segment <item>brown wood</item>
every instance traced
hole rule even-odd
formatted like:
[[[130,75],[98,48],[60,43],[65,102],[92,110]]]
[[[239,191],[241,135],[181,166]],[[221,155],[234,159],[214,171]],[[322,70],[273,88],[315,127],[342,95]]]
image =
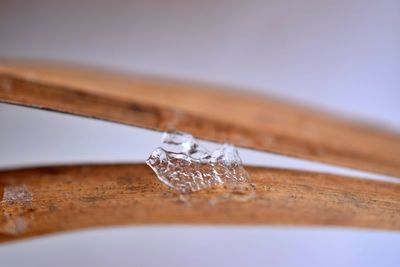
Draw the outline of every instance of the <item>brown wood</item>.
[[[91,227],[132,224],[195,224],[314,225],[358,227],[400,230],[400,184],[355,179],[347,177],[317,173],[266,168],[246,167],[255,186],[255,192],[245,195],[235,193],[223,188],[218,188],[197,192],[182,198],[159,181],[149,167],[143,164],[130,165],[103,165],[36,168],[32,169],[0,172],[1,211],[0,218],[0,241],[8,241],[51,233]]]
[[[105,71],[69,66],[4,62],[0,67],[0,101],[37,107],[113,121],[162,131],[173,128],[192,133],[195,137],[222,142],[227,141],[239,146],[339,165],[396,176],[400,176],[400,139],[398,135],[340,119],[321,113],[247,93],[243,94],[231,91],[218,90],[211,86],[119,74]]]

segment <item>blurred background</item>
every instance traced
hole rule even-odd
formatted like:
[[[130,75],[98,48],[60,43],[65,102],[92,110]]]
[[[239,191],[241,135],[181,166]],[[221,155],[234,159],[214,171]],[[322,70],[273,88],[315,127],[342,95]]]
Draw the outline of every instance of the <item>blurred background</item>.
[[[0,58],[38,59],[64,61],[97,65],[117,70],[216,83],[254,91],[325,110],[346,117],[368,122],[400,132],[400,0],[331,1],[325,0],[274,1],[173,1],[169,0],[139,1],[14,1],[0,0]],[[155,227],[131,227],[99,229],[51,236],[0,246],[0,266],[269,266],[400,266],[400,234],[395,232],[332,228],[268,227],[159,226]],[[83,118],[3,104],[0,104],[0,169],[37,165],[82,162],[121,162],[143,161],[159,143],[160,134],[146,130]],[[241,149],[240,153],[247,164],[328,171],[377,178],[373,175]]]

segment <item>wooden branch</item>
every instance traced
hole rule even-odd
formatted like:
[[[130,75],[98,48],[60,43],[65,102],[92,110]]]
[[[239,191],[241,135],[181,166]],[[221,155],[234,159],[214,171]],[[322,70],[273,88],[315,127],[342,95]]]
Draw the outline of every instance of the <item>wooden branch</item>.
[[[103,165],[37,168],[33,169],[0,172],[1,211],[0,218],[0,241],[6,241],[58,232],[91,227],[132,224],[229,224],[316,225],[375,228],[383,229],[400,230],[400,184],[363,180],[318,173],[265,168],[246,167],[256,188],[254,193],[247,195],[236,194],[223,188],[217,188],[194,193],[183,198],[176,194],[159,181],[149,167],[143,164],[131,165]]]
[[[318,161],[396,176],[400,176],[400,139],[398,135],[332,117],[328,115],[254,95],[222,90],[209,86],[143,77],[136,77],[97,70],[56,65],[32,64],[19,64],[5,61],[0,67],[0,101],[48,109],[123,123],[162,131],[173,128],[192,133],[195,137],[221,142],[227,141],[239,146]]]

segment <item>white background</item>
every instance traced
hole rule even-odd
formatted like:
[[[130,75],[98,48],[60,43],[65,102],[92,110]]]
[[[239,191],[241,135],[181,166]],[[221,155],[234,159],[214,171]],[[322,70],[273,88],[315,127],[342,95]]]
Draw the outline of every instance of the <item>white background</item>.
[[[399,131],[400,127],[400,1],[138,1],[4,1],[0,2],[0,57],[48,59],[88,63],[134,72],[140,72],[233,85],[318,107],[348,117],[360,119]],[[209,227],[167,226],[111,228],[71,233],[0,246],[0,266],[160,266],[400,266],[400,234],[393,232],[332,228],[234,227]],[[159,141],[159,134],[136,128],[65,115],[0,104],[0,168],[79,162],[143,161]],[[348,173],[345,169],[334,169],[318,164],[284,158],[247,150],[240,150],[245,163],[332,171]],[[374,177],[360,172],[350,172],[355,175]]]

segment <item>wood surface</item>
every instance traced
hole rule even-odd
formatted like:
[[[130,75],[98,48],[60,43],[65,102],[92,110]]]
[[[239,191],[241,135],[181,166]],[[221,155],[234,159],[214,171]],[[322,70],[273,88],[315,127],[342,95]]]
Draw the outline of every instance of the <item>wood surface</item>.
[[[192,133],[195,137],[221,142],[229,142],[239,146],[302,158],[400,177],[400,140],[399,135],[345,120],[335,118],[330,115],[248,93],[224,90],[207,85],[158,79],[151,77],[124,75],[103,70],[56,64],[20,63],[5,61],[0,64],[0,101],[70,113],[163,131],[170,129],[176,129]]]
[[[1,211],[0,218],[0,241],[3,242],[52,233],[92,227],[133,224],[158,224],[269,225],[313,225],[373,228],[395,230],[400,230],[400,184],[363,180],[320,173],[253,167],[246,167],[255,190],[246,195],[221,187],[198,192],[182,197],[160,182],[150,168],[142,163],[131,165],[96,165],[48,167],[0,172]]]

